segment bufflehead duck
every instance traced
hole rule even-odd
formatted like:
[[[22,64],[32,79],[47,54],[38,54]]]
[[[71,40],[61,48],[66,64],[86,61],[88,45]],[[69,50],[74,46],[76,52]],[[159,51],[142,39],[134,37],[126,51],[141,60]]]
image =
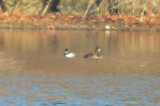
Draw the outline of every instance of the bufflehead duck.
[[[96,46],[95,53],[89,53],[84,56],[84,58],[92,58],[97,59],[102,58],[102,56],[100,52],[101,52],[101,50],[98,46],[97,48]]]
[[[65,49],[64,57],[67,58],[72,58],[76,56],[75,53],[74,53],[67,49]]]

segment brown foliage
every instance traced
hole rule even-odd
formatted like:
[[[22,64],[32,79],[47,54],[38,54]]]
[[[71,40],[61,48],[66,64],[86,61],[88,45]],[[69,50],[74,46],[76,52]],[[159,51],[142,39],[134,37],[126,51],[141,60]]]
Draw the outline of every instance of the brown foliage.
[[[160,20],[159,18],[160,12],[159,12],[155,15],[152,14],[151,11],[147,10],[146,13],[148,13],[144,16],[143,17],[139,16],[129,16],[118,14],[120,15],[111,15],[107,13],[106,14],[105,16],[90,16],[85,18],[87,19],[83,20],[82,21],[82,17],[78,16],[70,15],[62,15],[62,14],[58,12],[47,14],[43,16],[39,15],[28,15],[21,13],[17,13],[15,11],[12,15],[8,16],[2,15],[5,13],[1,12],[0,13],[0,18],[1,22],[7,22],[9,21],[11,23],[19,23],[32,24],[33,26],[33,28],[41,28],[54,29],[58,26],[63,28],[64,26],[68,28],[70,28],[70,25],[76,25],[80,24],[91,25],[97,25],[104,26],[107,24],[123,25],[126,27],[130,27],[130,25],[134,28],[136,27],[137,23],[142,24],[148,28],[148,24],[149,25],[155,26],[159,28],[160,24]]]

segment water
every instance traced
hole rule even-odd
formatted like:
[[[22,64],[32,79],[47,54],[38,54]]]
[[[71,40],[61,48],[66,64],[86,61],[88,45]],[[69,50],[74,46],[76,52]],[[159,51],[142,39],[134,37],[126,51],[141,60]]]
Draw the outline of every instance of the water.
[[[134,105],[143,106],[160,106],[160,76],[160,39],[159,32],[155,33],[145,32],[138,32],[96,31],[50,31],[14,30],[0,30],[0,103],[1,106],[95,106],[136,106]],[[100,46],[103,51],[102,54],[104,58],[99,60],[89,59],[83,59],[84,54],[94,51],[96,46]],[[72,59],[65,59],[63,55],[65,48],[69,48],[77,54],[77,57]]]

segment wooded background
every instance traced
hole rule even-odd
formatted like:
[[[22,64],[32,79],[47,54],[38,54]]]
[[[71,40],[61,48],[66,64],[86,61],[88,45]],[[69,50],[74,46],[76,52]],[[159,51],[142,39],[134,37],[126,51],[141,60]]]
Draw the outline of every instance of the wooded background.
[[[68,14],[79,15],[83,16],[88,7],[91,2],[92,1],[94,1],[90,7],[88,11],[88,15],[99,15],[97,14],[103,15],[107,13],[105,12],[110,12],[110,8],[114,9],[117,8],[120,14],[131,15],[136,15],[144,13],[147,11],[149,11],[154,14],[156,14],[160,11],[159,6],[160,8],[160,0],[100,0],[101,2],[99,5],[97,5],[95,1],[99,1],[99,0],[0,0],[0,2],[1,10],[5,12],[5,11],[10,12],[20,12],[30,14],[38,14],[43,12],[48,13],[46,12],[51,12],[58,11],[62,13],[63,14]],[[118,1],[118,5],[116,6],[115,7],[113,3],[109,4],[114,1]],[[97,6],[100,6],[99,7],[99,14],[98,11]],[[45,10],[46,9],[48,10]]]

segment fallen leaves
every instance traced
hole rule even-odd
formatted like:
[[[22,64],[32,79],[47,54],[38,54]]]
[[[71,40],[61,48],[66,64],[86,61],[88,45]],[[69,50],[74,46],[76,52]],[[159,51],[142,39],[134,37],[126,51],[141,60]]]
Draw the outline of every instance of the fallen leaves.
[[[77,24],[78,28],[80,24],[87,25],[99,25],[104,26],[110,24],[121,25],[119,26],[123,25],[126,27],[136,28],[137,26],[137,24],[141,24],[143,27],[144,28],[151,28],[147,26],[151,25],[153,27],[159,28],[160,26],[160,12],[159,12],[156,14],[152,14],[151,11],[147,10],[146,13],[146,15],[140,16],[128,16],[120,14],[118,15],[112,15],[112,16],[107,13],[106,14],[105,16],[89,16],[85,18],[87,19],[82,19],[82,17],[69,14],[68,15],[64,15],[58,12],[52,13],[47,14],[42,16],[40,15],[29,15],[15,12],[10,15],[6,15],[2,12],[0,12],[0,21],[1,23],[6,22],[10,22],[10,24],[14,24],[16,23],[21,24],[19,23],[27,24],[31,24],[32,26],[32,28],[39,29],[37,28],[55,29],[58,27],[61,28],[65,27],[66,28],[70,28],[71,24],[72,26]],[[99,29],[98,27],[97,29]]]

